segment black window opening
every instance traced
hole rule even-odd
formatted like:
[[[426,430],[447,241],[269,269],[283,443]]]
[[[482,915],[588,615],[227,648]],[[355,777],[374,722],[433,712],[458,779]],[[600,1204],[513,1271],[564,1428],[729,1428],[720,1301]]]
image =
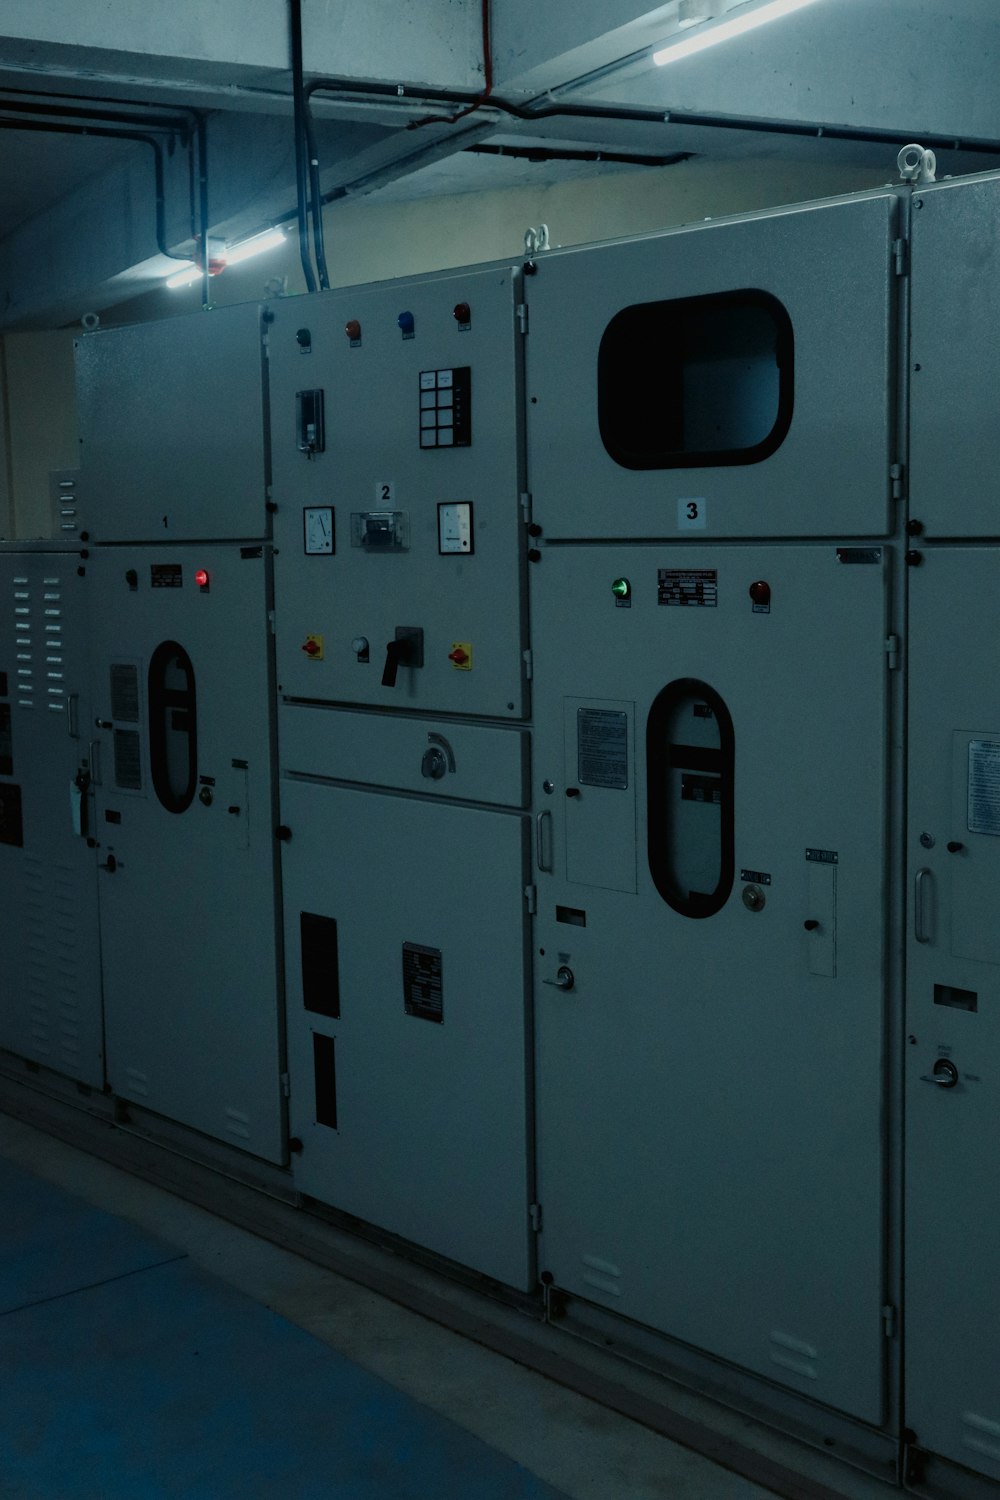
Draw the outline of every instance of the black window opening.
[[[734,825],[735,738],[731,716],[721,696],[707,684],[695,679],[680,679],[667,685],[652,703],[647,722],[648,859],[653,882],[664,901],[678,914],[695,919],[708,918],[721,910],[732,892],[735,871]]]
[[[164,641],[155,650],[150,661],[148,680],[150,768],[154,790],[162,806],[171,813],[184,813],[193,802],[197,786],[197,707],[194,669],[188,653],[176,641]]]
[[[622,309],[608,324],[601,341],[598,359],[598,415],[601,438],[610,457],[625,469],[640,470],[747,465],[765,460],[779,448],[790,427],[793,407],[794,341],[791,321],[785,307],[773,296],[757,289],[635,305]]]

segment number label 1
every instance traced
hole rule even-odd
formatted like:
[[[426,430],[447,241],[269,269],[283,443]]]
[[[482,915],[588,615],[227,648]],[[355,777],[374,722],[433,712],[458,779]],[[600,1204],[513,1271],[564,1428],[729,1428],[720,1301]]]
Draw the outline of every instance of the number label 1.
[[[679,530],[705,530],[707,523],[707,501],[702,497],[694,498],[679,498],[677,502],[677,526]]]
[[[376,508],[380,509],[392,506],[395,498],[395,483],[390,481],[375,482],[375,494]]]

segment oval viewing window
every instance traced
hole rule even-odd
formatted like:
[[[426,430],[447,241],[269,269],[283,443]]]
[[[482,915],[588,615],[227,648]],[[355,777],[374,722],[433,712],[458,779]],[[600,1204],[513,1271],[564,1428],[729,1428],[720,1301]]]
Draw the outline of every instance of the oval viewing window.
[[[598,359],[598,416],[601,438],[610,457],[624,468],[644,470],[754,464],[768,458],[781,445],[790,427],[793,406],[794,342],[791,320],[784,306],[769,293],[754,289],[628,306],[611,319],[602,337]]]
[[[728,900],[734,881],[734,732],[731,716],[721,696],[706,683],[693,679],[680,679],[666,686],[653,701],[647,721],[648,858],[652,880],[665,902],[678,913],[689,918],[705,918],[716,914]]]
[[[151,778],[155,792],[162,806],[171,813],[182,813],[192,804],[197,786],[197,722],[195,674],[189,654],[176,641],[164,641],[155,650],[150,661],[148,676],[148,688]]]

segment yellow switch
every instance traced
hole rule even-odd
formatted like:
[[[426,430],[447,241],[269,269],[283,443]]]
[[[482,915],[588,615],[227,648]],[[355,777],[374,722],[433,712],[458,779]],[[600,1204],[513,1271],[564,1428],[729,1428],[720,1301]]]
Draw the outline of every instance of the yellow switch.
[[[319,634],[308,634],[301,648],[304,654],[312,661],[319,661],[324,659],[324,637]]]
[[[449,657],[455,670],[471,671],[473,663],[472,658],[472,645],[468,642],[453,642]]]

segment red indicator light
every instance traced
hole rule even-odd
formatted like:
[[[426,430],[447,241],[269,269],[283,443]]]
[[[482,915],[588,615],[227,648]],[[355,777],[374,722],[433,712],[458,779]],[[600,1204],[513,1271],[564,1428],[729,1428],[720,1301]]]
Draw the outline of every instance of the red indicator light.
[[[768,606],[771,601],[771,591],[769,583],[763,580],[757,580],[750,585],[749,594],[754,604],[760,606]]]
[[[194,575],[194,580],[197,586],[202,589],[208,588],[209,580],[209,574],[207,570],[203,569],[197,569]]]
[[[466,302],[460,302],[453,308],[453,314],[456,321],[460,324],[469,324],[471,321],[471,310],[470,305]]]
[[[360,340],[362,331],[360,321],[353,319],[347,322],[345,326],[345,333],[349,340],[353,342]]]

